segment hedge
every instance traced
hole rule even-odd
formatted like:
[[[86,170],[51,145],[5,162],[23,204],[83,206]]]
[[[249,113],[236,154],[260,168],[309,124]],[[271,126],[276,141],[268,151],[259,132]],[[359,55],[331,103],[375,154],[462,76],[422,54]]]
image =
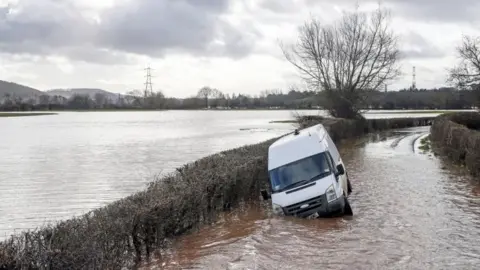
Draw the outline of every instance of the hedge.
[[[472,175],[476,176],[480,176],[480,114],[476,112],[460,112],[458,113],[444,114],[437,117],[434,122],[431,128],[431,138],[434,147],[447,156],[452,160],[457,163],[465,165]]]
[[[368,133],[386,130],[422,126],[429,126],[432,124],[434,117],[402,118],[378,119],[361,119],[355,120],[326,118],[319,116],[301,116],[296,119],[300,128],[304,128],[310,126],[320,123],[324,123],[325,126],[333,140],[338,143],[343,139],[358,137]]]
[[[174,173],[150,183],[148,189],[90,212],[82,216],[63,221],[53,225],[15,235],[0,244],[0,269],[109,269],[132,268],[142,260],[149,258],[153,252],[160,251],[167,246],[168,240],[206,224],[213,222],[221,212],[236,206],[243,202],[260,199],[260,190],[268,186],[267,157],[268,148],[275,139],[223,152],[204,158],[180,168]],[[413,126],[428,122],[411,119],[381,120],[356,120],[309,118],[301,122],[302,127],[307,123],[313,125],[322,122],[332,135],[332,139],[336,142],[344,138],[358,136],[370,131]]]

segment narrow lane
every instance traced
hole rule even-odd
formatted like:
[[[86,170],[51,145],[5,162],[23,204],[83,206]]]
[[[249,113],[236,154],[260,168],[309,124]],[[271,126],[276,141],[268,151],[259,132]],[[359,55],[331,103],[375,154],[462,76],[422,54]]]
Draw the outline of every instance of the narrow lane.
[[[476,181],[457,168],[429,153],[425,153],[418,148],[420,139],[428,134],[428,128],[413,128],[367,138],[342,145],[342,155],[347,165],[354,190],[350,199],[354,212],[354,217],[308,220],[272,216],[267,207],[251,206],[242,211],[226,214],[217,224],[180,238],[175,242],[170,254],[164,257],[164,263],[154,263],[147,268],[192,269],[318,269],[322,268],[339,269],[477,269],[480,264],[480,182]]]

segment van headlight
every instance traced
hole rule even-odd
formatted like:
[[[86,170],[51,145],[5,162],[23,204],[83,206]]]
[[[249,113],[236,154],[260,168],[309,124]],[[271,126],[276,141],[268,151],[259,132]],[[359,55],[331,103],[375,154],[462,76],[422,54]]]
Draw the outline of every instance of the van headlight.
[[[333,201],[337,199],[337,196],[333,185],[332,185],[328,187],[326,191],[327,202],[329,202]]]
[[[272,204],[273,213],[277,215],[283,215],[284,213],[283,209],[280,205],[274,204]]]

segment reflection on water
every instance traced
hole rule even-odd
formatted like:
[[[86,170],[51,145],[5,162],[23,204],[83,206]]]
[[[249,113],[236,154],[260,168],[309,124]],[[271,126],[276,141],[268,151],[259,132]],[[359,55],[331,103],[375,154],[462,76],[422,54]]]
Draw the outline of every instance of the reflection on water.
[[[354,217],[308,220],[292,218],[273,217],[266,208],[253,206],[246,210],[228,214],[219,223],[178,239],[162,264],[156,262],[144,267],[152,269],[166,268],[171,269],[330,269],[477,269],[480,262],[480,184],[459,169],[450,168],[449,164],[416,149],[418,139],[428,133],[428,128],[418,128],[363,139],[359,141],[345,143],[342,147],[342,154],[347,165],[354,190],[350,199],[354,213]]]

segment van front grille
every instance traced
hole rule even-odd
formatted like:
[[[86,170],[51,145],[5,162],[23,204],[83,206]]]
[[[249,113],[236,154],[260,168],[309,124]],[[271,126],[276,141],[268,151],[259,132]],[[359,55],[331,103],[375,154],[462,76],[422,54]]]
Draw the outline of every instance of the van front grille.
[[[322,199],[323,195],[318,197],[313,198],[285,207],[284,210],[286,215],[300,215],[313,209],[320,207],[322,204]]]

